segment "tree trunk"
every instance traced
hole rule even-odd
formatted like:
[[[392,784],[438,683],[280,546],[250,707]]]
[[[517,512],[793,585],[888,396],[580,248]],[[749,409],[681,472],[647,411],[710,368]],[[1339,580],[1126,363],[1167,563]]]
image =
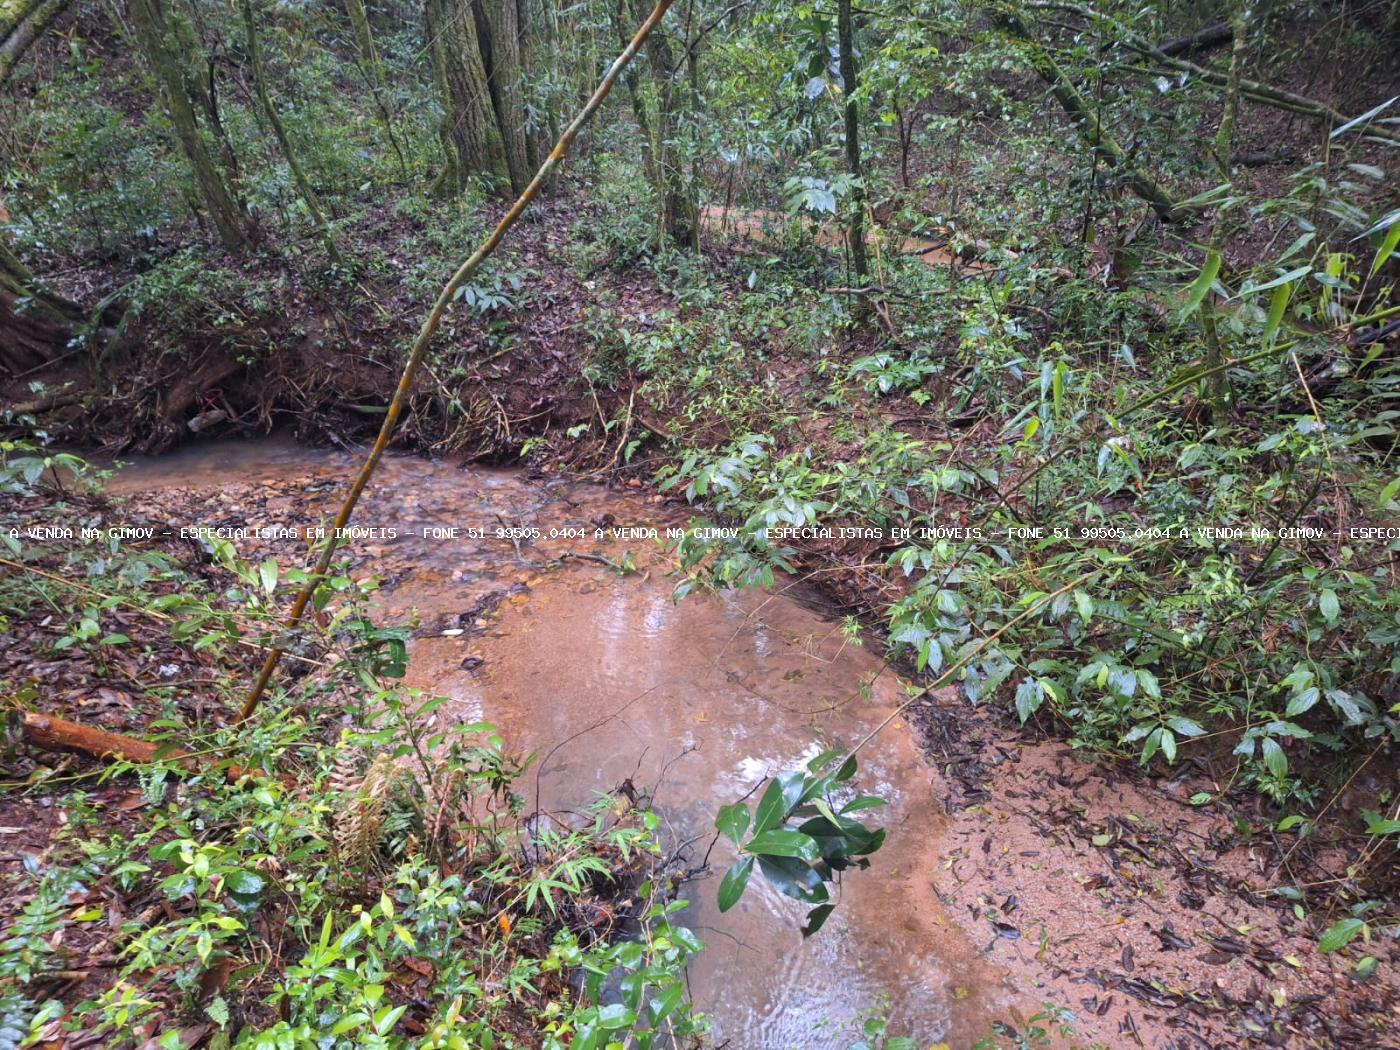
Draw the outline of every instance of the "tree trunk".
[[[407,180],[407,164],[393,127],[393,118],[386,100],[387,86],[383,67],[372,34],[366,9],[363,0],[347,0],[347,10],[351,23],[361,68],[390,144],[396,155],[401,173]]]
[[[245,42],[251,67],[256,95],[264,115],[273,132],[299,192],[326,247],[332,263],[339,265],[341,258],[320,202],[297,158],[285,129],[268,93],[257,36],[252,0],[239,0],[245,31]]]
[[[503,145],[506,165],[512,192],[518,194],[528,183],[533,171],[529,168],[521,77],[520,46],[517,0],[472,0],[483,64],[486,73],[497,130]]]
[[[696,202],[687,195],[682,159],[676,155],[684,114],[681,99],[685,92],[677,90],[678,65],[671,42],[664,33],[659,31],[652,34],[647,44],[647,54],[656,88],[658,113],[654,154],[654,161],[659,178],[663,228],[676,245],[694,250],[698,247],[698,219]]]
[[[533,0],[516,0],[520,75],[522,100],[526,100],[527,89],[532,85],[536,70],[536,56],[534,19],[531,5]],[[527,169],[532,172],[538,168],[540,161],[540,146],[538,128],[524,130]]]
[[[868,283],[869,268],[864,237],[864,220],[866,205],[859,134],[859,116],[858,105],[855,97],[858,85],[858,74],[854,46],[854,29],[850,0],[838,0],[838,15],[839,66],[844,104],[844,137],[847,168],[854,181],[851,212],[848,227],[848,234],[855,285],[864,288]]]
[[[664,198],[665,188],[656,157],[659,152],[653,129],[653,124],[639,83],[635,66],[631,65],[622,74],[630,105],[641,137],[641,153],[644,174],[658,202]],[[626,0],[619,0],[608,9],[620,47],[625,46],[628,39],[628,23],[630,16],[626,8]]]
[[[439,133],[447,163],[434,188],[439,192],[453,194],[461,191],[470,175],[481,174],[499,184],[509,179],[505,150],[497,124],[471,0],[425,0],[425,26],[434,64],[434,73],[445,110]]]
[[[6,84],[15,67],[35,41],[41,37],[57,16],[67,7],[68,0],[12,0],[0,8],[0,88]]]
[[[166,21],[161,0],[128,0],[128,11],[138,44],[149,67],[155,77],[180,146],[192,168],[201,196],[223,244],[231,250],[240,248],[248,242],[241,211],[217,169],[201,134],[179,64],[168,43]]]
[[[40,288],[33,276],[4,243],[0,241],[0,366],[12,375],[19,375],[39,368],[61,355],[74,337],[84,314],[78,305]]]
[[[1215,142],[1215,156],[1222,181],[1234,187],[1231,160],[1234,130],[1239,108],[1241,71],[1247,44],[1246,37],[1250,13],[1246,0],[1231,19],[1231,34],[1233,41],[1223,110]],[[1226,423],[1228,411],[1225,386],[1226,376],[1222,367],[1223,355],[1214,309],[1214,294],[1207,294],[1200,308],[1204,339],[1206,346],[1206,366],[1211,372],[1207,393],[1214,425],[1220,427]],[[1228,235],[1222,218],[1217,218],[1212,238],[1212,250],[1219,254]]]

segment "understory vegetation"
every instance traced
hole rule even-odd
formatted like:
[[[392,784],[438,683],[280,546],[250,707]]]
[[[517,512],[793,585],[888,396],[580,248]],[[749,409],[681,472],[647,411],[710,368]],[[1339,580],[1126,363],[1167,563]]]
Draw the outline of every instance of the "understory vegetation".
[[[919,698],[944,688],[1099,762],[1207,779],[1189,804],[1230,813],[1240,835],[1271,851],[1269,894],[1358,983],[1395,961],[1400,881],[1400,309],[1393,292],[1400,269],[1400,4],[1344,2],[1078,3],[1060,0],[754,3],[672,5],[501,248],[453,292],[393,436],[402,447],[646,485],[692,505],[696,522],[735,527],[677,545],[677,591],[814,581],[882,639]],[[96,679],[129,661],[209,663],[203,709],[142,671],[143,735],[163,743],[154,761],[122,760],[69,796],[57,852],[24,875],[32,897],[0,944],[0,1045],[43,1045],[61,1023],[139,1045],[273,1047],[683,1046],[704,1036],[683,981],[700,941],[677,920],[686,872],[645,803],[608,798],[567,827],[529,810],[518,789],[524,768],[489,726],[439,725],[435,700],[400,688],[406,633],[370,621],[361,582],[339,575],[317,588],[318,643],[291,655],[296,677],[246,723],[231,718],[288,596],[316,581],[288,564],[249,564],[224,544],[199,569],[160,546],[81,552],[20,534],[35,511],[101,518],[72,445],[141,451],[285,427],[306,439],[359,447],[385,420],[404,359],[442,281],[502,217],[649,12],[636,3],[464,0],[328,5],[258,0],[14,0],[0,5],[0,403],[11,438],[0,453],[5,555],[0,626],[47,624],[29,643],[76,654]],[[718,814],[717,830],[745,849],[719,893],[727,909],[755,870],[806,906],[812,934],[836,906],[826,886],[879,848],[884,831],[852,817],[852,756],[832,752]],[[58,1004],[30,993],[63,941],[100,922],[120,944],[101,992]],[[1065,1018],[1051,1005],[1026,1031],[991,1037],[997,1045],[1040,1045]],[[42,682],[5,681],[14,715],[46,707]],[[63,769],[19,776],[23,789],[56,792]],[[134,615],[159,623],[159,645],[122,626]],[[903,1045],[874,1018],[865,1045]],[[141,916],[101,902],[142,899]]]
[[[5,1046],[50,1045],[71,1032],[89,1033],[103,1044],[183,1048],[199,1042],[264,1050],[370,1047],[654,1046],[704,1030],[685,997],[684,966],[702,944],[675,916],[683,868],[659,838],[659,820],[642,799],[602,798],[570,824],[526,808],[525,763],[487,726],[437,718],[444,700],[403,688],[406,630],[374,626],[364,605],[372,587],[333,575],[317,602],[328,610],[321,645],[298,656],[303,673],[269,716],[237,728],[199,717],[183,682],[206,675],[222,690],[236,690],[247,671],[247,643],[267,628],[277,587],[300,582],[295,570],[282,577],[274,560],[249,565],[221,540],[204,567],[170,544],[57,551],[12,540],[9,552],[30,570],[0,582],[0,616],[11,626],[45,608],[58,623],[46,635],[54,652],[78,651],[94,677],[128,689],[152,678],[140,695],[157,709],[142,719],[157,746],[149,761],[134,755],[87,772],[27,763],[31,790],[62,793],[66,821],[43,858],[27,854],[20,886],[30,899],[0,942]],[[7,443],[5,489],[19,503],[3,522],[7,532],[33,508],[71,512],[97,528],[113,508],[90,493],[47,499],[22,480],[33,450]],[[65,977],[61,961],[89,943],[111,937],[108,983]],[[66,1002],[33,994],[57,979],[94,992]],[[30,682],[11,701],[26,706],[54,682]],[[603,981],[616,982],[617,1000],[604,1003]],[[83,462],[69,456],[60,466],[88,475]]]

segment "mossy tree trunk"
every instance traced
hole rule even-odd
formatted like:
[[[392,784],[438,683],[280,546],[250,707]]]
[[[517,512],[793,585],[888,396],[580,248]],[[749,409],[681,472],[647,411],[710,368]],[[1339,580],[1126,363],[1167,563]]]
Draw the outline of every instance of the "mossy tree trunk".
[[[249,240],[243,214],[232,192],[219,173],[201,132],[179,63],[172,48],[172,41],[162,0],[128,0],[128,13],[137,43],[156,82],[180,147],[191,167],[203,203],[224,245],[230,249],[242,248]]]
[[[657,118],[654,124],[653,159],[658,179],[663,228],[676,246],[698,249],[699,237],[697,204],[688,191],[691,184],[685,173],[686,158],[681,155],[683,123],[695,115],[687,113],[688,89],[679,79],[683,72],[671,40],[663,31],[652,33],[645,47],[655,87]],[[632,21],[637,21],[638,13],[633,10]]]
[[[31,273],[4,243],[0,241],[0,368],[15,376],[36,369],[53,360],[65,351],[83,319],[82,311],[77,305],[42,288]]]
[[[659,201],[664,196],[664,185],[656,159],[658,149],[651,118],[642,92],[635,65],[629,65],[622,77],[641,140],[641,155],[643,170],[648,182]],[[630,15],[627,9],[627,0],[619,0],[609,8],[610,18],[620,46],[625,46],[628,38]]]
[[[866,199],[863,178],[863,168],[859,134],[859,112],[856,94],[858,87],[858,74],[854,43],[854,26],[850,0],[838,0],[838,27],[839,69],[842,81],[842,94],[844,106],[844,144],[847,169],[854,181],[848,228],[848,235],[853,273],[857,287],[864,287],[868,284],[869,270],[864,234]]]
[[[394,151],[402,174],[407,178],[407,164],[394,127],[394,118],[387,101],[388,89],[382,62],[375,44],[364,0],[347,0],[346,5],[359,58],[359,66],[366,81],[391,147]]]
[[[445,112],[439,133],[445,156],[445,167],[434,187],[437,192],[450,194],[459,192],[472,175],[484,175],[500,184],[510,180],[505,147],[499,130],[471,0],[425,0],[425,30],[434,65],[434,73]]]
[[[473,0],[473,9],[477,22],[477,32],[498,132],[502,141],[507,169],[512,191],[517,194],[527,185],[533,172],[529,165],[523,90],[518,0]]]
[[[240,0],[240,8],[245,30],[245,44],[254,82],[255,93],[264,116],[270,127],[293,177],[294,182],[333,263],[339,265],[341,258],[321,203],[297,157],[280,117],[270,97],[263,68],[252,0]]]
[[[523,101],[525,86],[533,82],[536,73],[537,51],[535,21],[532,5],[533,0],[517,0],[517,21],[519,49],[519,63]],[[538,127],[524,131],[527,169],[532,173],[539,168],[542,153]]]
[[[0,0],[0,88],[5,85],[16,66],[36,40],[40,38],[54,20],[68,6],[68,0]]]

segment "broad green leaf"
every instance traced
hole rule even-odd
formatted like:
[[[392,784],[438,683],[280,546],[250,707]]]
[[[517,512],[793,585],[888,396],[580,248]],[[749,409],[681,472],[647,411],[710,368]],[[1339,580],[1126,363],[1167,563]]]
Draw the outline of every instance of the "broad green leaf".
[[[1327,953],[1334,952],[1344,947],[1357,937],[1365,927],[1363,920],[1351,917],[1339,921],[1322,934],[1317,946],[1321,952]]]
[[[679,1004],[684,994],[684,985],[676,982],[659,995],[650,1000],[649,1007],[652,1024],[657,1025],[674,1011]]]
[[[1311,709],[1318,701],[1321,693],[1317,687],[1311,687],[1297,693],[1289,700],[1285,713],[1286,718],[1293,718]]]
[[[1383,488],[1377,501],[1377,506],[1383,509],[1393,500],[1400,491],[1400,477],[1397,477]]]
[[[801,931],[803,938],[810,937],[820,930],[830,915],[834,911],[835,905],[831,904],[823,904],[810,910],[807,917],[808,921]]]
[[[745,850],[754,854],[797,858],[811,862],[817,860],[820,855],[816,842],[809,836],[798,831],[778,829],[759,833],[744,846]]]
[[[715,824],[718,831],[737,845],[747,830],[750,822],[750,812],[746,803],[739,802],[724,806],[720,809],[716,818]]]
[[[779,824],[798,801],[801,795],[804,777],[800,771],[789,771],[781,774],[772,780],[762,796],[756,809],[753,827],[755,834],[768,830]]]
[[[735,862],[726,873],[721,882],[718,892],[718,904],[721,912],[728,911],[741,897],[746,887],[753,869],[755,857],[747,856]]]
[[[619,1029],[631,1026],[636,1020],[635,1013],[622,1004],[616,1003],[600,1007],[597,1016],[597,1023],[601,1028],[609,1030]]]
[[[1270,773],[1275,777],[1281,779],[1287,774],[1288,766],[1287,758],[1281,746],[1273,739],[1265,736],[1262,740],[1262,753],[1265,764]]]
[[[1173,716],[1167,720],[1167,723],[1174,732],[1185,737],[1196,737],[1205,735],[1205,730],[1200,724],[1193,720],[1182,716]]]
[[[271,594],[275,591],[278,578],[278,565],[276,559],[269,556],[260,564],[259,569],[260,580],[266,593]]]
[[[809,864],[797,858],[759,855],[758,864],[764,876],[777,890],[785,895],[808,903],[817,904],[827,901],[828,894],[820,876]]]
[[[1175,737],[1172,731],[1164,728],[1161,733],[1160,743],[1163,754],[1169,763],[1174,763],[1177,755],[1177,745]]]

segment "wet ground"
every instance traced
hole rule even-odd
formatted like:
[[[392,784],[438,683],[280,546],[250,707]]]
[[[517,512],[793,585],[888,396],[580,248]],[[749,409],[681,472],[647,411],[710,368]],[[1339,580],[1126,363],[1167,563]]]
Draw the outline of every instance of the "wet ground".
[[[1394,939],[1359,947],[1382,961],[1376,980],[1356,978],[1357,953],[1320,954],[1315,937],[1335,916],[1297,912],[1269,891],[1297,880],[1268,842],[1269,815],[1234,809],[1224,798],[1230,762],[1185,764],[1167,778],[1094,764],[1056,741],[1036,741],[951,691],[921,701],[862,752],[861,788],[886,796],[889,839],[868,870],[847,877],[836,913],[815,939],[801,941],[802,907],[754,883],[738,908],[719,916],[712,901],[729,853],[716,846],[712,874],[689,887],[692,923],[709,946],[691,974],[695,999],[714,1016],[718,1044],[762,1050],[813,1050],[850,1045],[843,1030],[862,1009],[878,1008],[919,1046],[971,1047],[998,1020],[1023,1025],[1045,999],[1074,1011],[1079,1037],[1062,1045],[1171,1048],[1232,1045],[1400,1047]],[[354,520],[369,532],[349,545],[358,572],[381,575],[383,619],[417,618],[408,674],[411,686],[453,698],[441,716],[494,722],[515,748],[539,753],[538,805],[562,816],[626,782],[649,791],[674,840],[704,856],[717,808],[823,749],[857,741],[908,694],[873,642],[848,638],[816,593],[800,588],[673,597],[672,558],[660,542],[620,530],[685,525],[691,512],[647,494],[410,457],[386,458]],[[134,511],[175,526],[309,526],[330,517],[357,457],[268,441],[199,446],[127,468],[112,487],[131,496]],[[244,554],[300,564],[307,551],[297,540],[245,539]],[[1345,878],[1345,855],[1311,857],[1314,879]],[[1192,806],[1196,793],[1220,796],[1219,804]]]
[[[419,458],[386,459],[354,520],[372,533],[352,546],[363,570],[383,574],[385,618],[419,617],[407,684],[454,700],[439,717],[492,721],[512,746],[545,756],[527,785],[546,812],[574,813],[626,781],[650,791],[674,841],[701,858],[710,845],[716,809],[747,794],[772,774],[799,767],[826,747],[852,746],[906,695],[899,677],[830,616],[813,593],[725,592],[674,600],[669,556],[655,540],[596,531],[687,523],[680,509],[594,486],[533,481],[517,471],[468,470]],[[711,873],[688,887],[692,925],[709,945],[690,975],[696,1000],[714,1019],[716,1036],[736,1046],[804,1050],[849,1045],[841,1038],[860,1011],[881,1008],[895,1031],[916,1036],[921,1044],[971,1045],[1017,998],[998,969],[985,963],[937,900],[932,874],[945,818],[932,771],[921,759],[905,726],[896,722],[863,752],[859,788],[889,800],[879,815],[889,835],[869,870],[846,877],[837,910],[820,934],[804,943],[798,931],[806,910],[755,877],[741,905],[721,916],[714,903],[719,878],[731,857],[727,842],[713,848]],[[172,526],[310,525],[330,505],[353,461],[343,454],[265,443],[191,449],[130,468],[114,484],[116,491],[208,491],[207,502],[193,501]],[[570,553],[636,564],[628,575]],[[281,540],[284,560],[300,561],[299,543]]]

